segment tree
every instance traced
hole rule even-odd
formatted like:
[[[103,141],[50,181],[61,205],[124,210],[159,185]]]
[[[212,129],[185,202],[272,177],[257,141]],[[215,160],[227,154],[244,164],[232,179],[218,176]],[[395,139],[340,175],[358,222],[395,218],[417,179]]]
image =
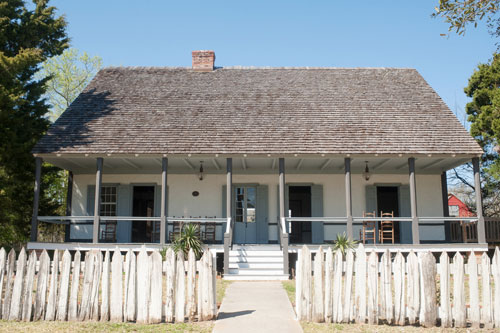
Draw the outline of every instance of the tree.
[[[47,0],[37,0],[28,8],[23,0],[6,0],[0,4],[0,169],[0,245],[16,245],[26,240],[29,233],[30,220],[32,208],[34,173],[34,159],[31,153],[32,148],[50,125],[46,117],[49,107],[44,97],[47,78],[36,79],[35,75],[43,62],[48,58],[61,54],[68,44],[66,33],[66,23],[63,17],[56,17],[54,7],[50,7]],[[47,184],[44,180],[41,187],[42,193],[40,205],[40,213],[50,215],[61,206],[47,194]],[[44,174],[49,174],[51,169],[44,168]]]
[[[71,48],[66,50],[61,55],[49,59],[44,62],[41,70],[38,75],[41,77],[47,77],[51,78],[47,81],[46,94],[50,105],[51,103],[50,119],[54,121],[66,110],[73,101],[89,83],[102,66],[102,59],[98,56],[90,57],[86,52],[80,53],[77,49]]]
[[[449,25],[449,31],[453,30],[460,35],[465,34],[467,26],[471,24],[477,27],[479,21],[485,19],[490,28],[490,33],[499,37],[500,35],[500,20],[496,17],[500,4],[500,0],[439,0],[439,7],[435,7],[435,13],[431,15],[434,17],[443,17]]]
[[[499,216],[500,212],[500,160],[499,155],[500,133],[500,55],[495,54],[489,63],[485,64],[480,64],[469,79],[468,85],[464,90],[467,96],[473,99],[466,106],[466,111],[470,125],[470,131],[485,152],[481,158],[482,162],[481,175],[482,185],[483,207],[485,215],[495,216]],[[459,183],[464,185],[470,190],[463,190],[471,196],[474,187],[472,181],[455,169],[452,178],[459,181]],[[471,172],[471,166],[467,165],[464,169]]]

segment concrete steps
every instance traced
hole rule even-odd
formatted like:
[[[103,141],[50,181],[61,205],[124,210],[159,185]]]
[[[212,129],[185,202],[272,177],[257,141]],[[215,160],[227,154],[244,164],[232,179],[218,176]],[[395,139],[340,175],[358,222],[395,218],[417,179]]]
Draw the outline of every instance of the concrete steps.
[[[290,277],[286,274],[283,274],[283,254],[278,245],[235,245],[229,254],[229,274],[224,275],[224,279],[229,280],[286,280]]]

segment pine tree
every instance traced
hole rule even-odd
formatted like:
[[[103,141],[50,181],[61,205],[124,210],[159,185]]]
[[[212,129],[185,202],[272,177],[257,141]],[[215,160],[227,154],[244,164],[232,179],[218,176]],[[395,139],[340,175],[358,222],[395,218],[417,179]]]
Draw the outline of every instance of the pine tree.
[[[30,219],[32,211],[32,205],[34,174],[34,159],[31,153],[32,148],[50,125],[46,116],[49,108],[43,96],[47,78],[36,79],[35,75],[41,65],[47,58],[61,54],[68,45],[68,39],[66,35],[66,23],[63,17],[55,17],[55,7],[48,6],[48,0],[39,0],[28,6],[21,0],[0,1],[0,244],[13,245],[18,244],[26,240],[29,233]],[[41,214],[49,213],[57,209],[60,203],[51,202],[51,198],[46,195],[41,200]],[[42,171],[48,175],[45,179],[49,179],[52,168]],[[42,184],[42,190],[47,188],[47,184]]]

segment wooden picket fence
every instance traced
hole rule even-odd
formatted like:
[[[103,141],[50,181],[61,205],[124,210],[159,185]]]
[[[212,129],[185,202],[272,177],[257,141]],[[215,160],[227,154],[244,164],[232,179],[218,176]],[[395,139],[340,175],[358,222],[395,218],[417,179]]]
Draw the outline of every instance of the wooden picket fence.
[[[0,318],[7,320],[30,321],[47,320],[135,322],[140,323],[180,322],[197,320],[202,321],[216,319],[216,272],[211,253],[207,250],[200,260],[196,261],[194,253],[190,251],[186,262],[182,253],[175,254],[171,249],[167,249],[165,261],[157,250],[149,254],[142,248],[137,255],[129,249],[124,258],[118,248],[114,252],[88,251],[82,263],[80,252],[76,251],[73,261],[67,249],[60,258],[60,251],[54,251],[52,262],[44,249],[38,260],[35,250],[30,253],[28,259],[26,251],[22,249],[16,261],[16,253],[12,249],[6,257],[6,251],[2,248],[0,252]]]
[[[297,263],[296,286],[296,312],[299,320],[318,322],[350,323],[354,322],[374,324],[385,323],[398,325],[417,324],[427,327],[439,325],[443,327],[468,327],[477,328],[481,326],[487,328],[500,327],[500,250],[496,248],[492,263],[486,252],[478,259],[474,253],[470,253],[465,264],[463,255],[455,253],[451,264],[447,252],[441,253],[438,265],[434,256],[431,252],[421,252],[416,255],[412,250],[405,258],[400,251],[392,258],[388,250],[382,254],[380,262],[379,255],[374,251],[367,253],[363,245],[359,245],[356,251],[349,250],[344,257],[340,251],[333,252],[331,248],[324,250],[320,247],[313,262],[309,248],[305,246],[301,249]],[[466,295],[469,301],[466,305]]]

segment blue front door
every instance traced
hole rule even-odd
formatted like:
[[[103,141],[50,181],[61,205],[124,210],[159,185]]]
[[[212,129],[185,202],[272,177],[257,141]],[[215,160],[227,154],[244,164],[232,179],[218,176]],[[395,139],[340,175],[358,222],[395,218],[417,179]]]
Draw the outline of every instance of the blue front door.
[[[234,242],[238,244],[252,244],[256,243],[257,226],[256,225],[256,186],[239,186],[235,188],[234,198],[235,200],[234,205],[235,209],[234,214],[235,219]]]

